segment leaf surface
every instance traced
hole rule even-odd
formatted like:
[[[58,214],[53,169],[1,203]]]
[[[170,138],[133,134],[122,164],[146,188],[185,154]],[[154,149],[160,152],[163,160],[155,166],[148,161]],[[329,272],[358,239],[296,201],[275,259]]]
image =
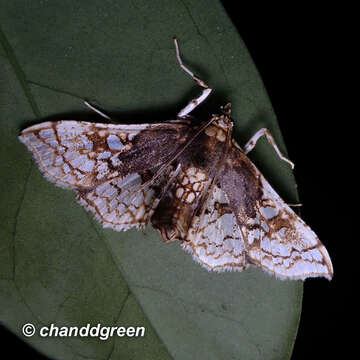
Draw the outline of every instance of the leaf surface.
[[[10,2],[0,1],[0,80],[0,124],[2,139],[0,143],[1,242],[0,251],[0,322],[30,344],[53,359],[264,359],[289,359],[301,310],[302,282],[280,281],[254,268],[241,273],[212,274],[203,269],[181,250],[178,243],[164,245],[156,232],[148,226],[145,233],[133,230],[122,233],[102,229],[75,201],[73,193],[56,187],[42,177],[25,148],[17,139],[20,129],[45,120],[69,119],[103,121],[83,106],[84,98],[104,109],[120,122],[158,122],[173,118],[192,96],[200,91],[177,65],[171,37],[177,36],[185,63],[215,90],[209,101],[201,107],[200,113],[210,113],[228,101],[232,102],[236,138],[241,145],[260,127],[269,127],[283,152],[286,152],[273,110],[259,75],[240,37],[217,0],[181,1],[93,1],[31,2],[15,0]],[[21,333],[22,324],[33,323],[38,328],[53,323],[58,326],[77,326],[101,324],[107,326],[146,326],[146,335],[142,338],[113,337],[105,341],[94,338],[42,338],[38,335],[26,339]],[[297,202],[296,187],[293,176],[286,164],[280,161],[266,141],[260,141],[251,157],[274,186],[288,202]]]

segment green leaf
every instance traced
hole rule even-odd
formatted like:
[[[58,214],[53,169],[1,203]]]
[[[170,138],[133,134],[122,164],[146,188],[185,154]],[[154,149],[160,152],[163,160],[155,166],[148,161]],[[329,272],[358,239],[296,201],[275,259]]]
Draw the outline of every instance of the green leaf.
[[[300,314],[302,291],[302,282],[280,281],[255,268],[239,273],[213,274],[203,269],[181,250],[178,243],[164,245],[158,235],[149,226],[145,233],[134,231],[122,233],[102,229],[75,201],[73,193],[56,187],[43,178],[23,145],[16,138],[22,128],[47,119],[93,119],[98,117],[83,106],[82,99],[87,99],[100,106],[122,122],[158,122],[174,117],[191,96],[200,91],[176,63],[172,38],[176,34],[185,62],[203,79],[215,89],[210,101],[201,107],[203,112],[209,112],[228,101],[232,102],[236,137],[241,145],[260,127],[269,127],[283,152],[284,145],[271,105],[258,73],[240,37],[217,0],[149,1],[142,0],[125,1],[26,1],[0,1],[0,24],[1,132],[0,187],[1,199],[0,258],[0,321],[25,341],[54,359],[117,359],[286,359],[290,357]],[[93,338],[42,338],[38,335],[26,339],[20,332],[24,323],[32,323],[38,328],[53,323],[58,326],[82,326],[88,323],[110,326],[146,326],[146,336],[137,338],[113,337],[106,341]],[[286,201],[293,202],[297,200],[295,180],[287,165],[279,160],[270,146],[262,140],[251,157]]]

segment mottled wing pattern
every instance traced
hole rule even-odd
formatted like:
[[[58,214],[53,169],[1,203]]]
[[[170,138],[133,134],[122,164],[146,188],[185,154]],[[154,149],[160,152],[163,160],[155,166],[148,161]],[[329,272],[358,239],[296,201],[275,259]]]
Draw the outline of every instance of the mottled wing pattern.
[[[93,213],[98,221],[105,227],[111,228],[117,231],[127,230],[133,227],[143,227],[147,224],[160,200],[162,194],[172,172],[171,166],[152,182],[143,188],[144,181],[144,177],[137,173],[133,173],[128,175],[123,178],[118,178],[102,183],[94,189],[89,191],[77,191],[77,201],[89,211]]]
[[[163,124],[121,125],[94,123],[75,121],[60,121],[56,122],[45,122],[25,129],[19,137],[32,153],[42,173],[51,181],[62,187],[88,189],[117,177],[123,177],[131,173],[141,171],[165,162],[171,153],[168,148],[169,141],[173,141],[173,150],[176,151],[176,142],[188,128],[186,124],[168,122]],[[149,157],[153,153],[153,163],[149,164]],[[152,136],[146,136],[150,132]],[[129,159],[135,159],[131,163]]]
[[[55,182],[58,186],[73,188],[88,188],[117,175],[116,167],[119,165],[117,155],[122,151],[126,151],[129,142],[141,129],[132,129],[127,132],[113,125],[105,124],[94,124],[86,122],[72,121],[60,121],[58,122],[46,122],[28,128],[23,131],[19,138],[28,148],[32,152],[37,163],[40,169],[49,180]],[[109,164],[113,164],[114,168],[109,168]]]
[[[261,265],[264,269],[272,273],[281,278],[303,279],[307,277],[312,277],[323,276],[331,280],[333,273],[332,264],[328,252],[316,235],[304,221],[299,217],[293,211],[279,196],[261,174],[260,179],[263,190],[263,197],[256,203],[257,213],[257,217],[254,219],[253,228],[244,227],[249,248],[249,258],[254,262]]]
[[[219,181],[221,187],[230,199],[230,205],[236,215],[244,240],[248,261],[281,278],[300,279],[321,276],[331,279],[333,272],[332,264],[327,251],[315,234],[276,193],[262,175],[245,155],[238,148],[233,147],[229,154],[229,158],[224,166],[222,175]]]
[[[77,201],[87,209],[92,212],[104,227],[110,227],[118,231],[145,225],[153,214],[162,194],[167,188],[167,183],[171,178],[173,170],[171,166],[167,167],[162,173],[153,180],[156,170],[170,158],[187,139],[189,133],[187,121],[175,120],[159,124],[125,125],[119,125],[71,121],[45,122],[25,129],[19,137],[32,153],[40,169],[46,178],[60,186],[73,189],[77,192]],[[172,146],[169,150],[169,142]]]
[[[245,252],[244,241],[235,216],[230,206],[226,195],[220,188],[215,185],[210,192],[208,198],[204,203],[202,209],[194,216],[185,240],[182,243],[183,249],[192,254],[194,259],[207,269],[217,271],[236,270],[241,271],[247,267]]]

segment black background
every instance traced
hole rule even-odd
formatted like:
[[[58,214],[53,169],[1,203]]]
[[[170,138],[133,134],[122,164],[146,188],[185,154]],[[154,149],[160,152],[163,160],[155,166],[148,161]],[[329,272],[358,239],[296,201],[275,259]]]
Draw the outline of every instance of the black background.
[[[302,313],[292,359],[336,359],[340,351],[345,355],[343,340],[352,330],[348,327],[351,321],[346,313],[350,308],[350,304],[345,301],[350,290],[345,288],[342,275],[349,270],[341,260],[346,250],[346,241],[353,242],[354,238],[346,238],[347,223],[340,219],[351,211],[342,204],[347,191],[351,191],[351,185],[344,191],[342,179],[347,177],[344,159],[347,155],[348,145],[342,148],[340,128],[351,124],[351,119],[339,115],[339,89],[339,76],[345,77],[345,71],[339,60],[345,40],[349,37],[340,31],[344,26],[342,20],[342,9],[329,6],[323,7],[296,5],[285,7],[266,7],[259,1],[252,1],[252,9],[239,5],[232,1],[222,1],[232,21],[246,45],[262,78],[277,116],[290,158],[295,164],[295,174],[301,204],[301,216],[318,235],[327,248],[333,262],[335,275],[331,283],[325,279],[309,279],[305,281]]]
[[[263,3],[254,1],[251,9],[243,6],[236,1],[221,1],[247,47],[264,82],[279,122],[291,160],[296,164],[295,173],[301,202],[304,206],[301,210],[302,217],[314,230],[326,246],[333,261],[335,273],[334,279],[330,282],[324,279],[310,279],[304,282],[303,310],[292,359],[333,358],[342,346],[338,339],[349,330],[344,325],[344,302],[341,275],[343,271],[341,265],[341,242],[345,240],[339,237],[339,195],[338,170],[341,165],[338,142],[339,135],[335,124],[347,119],[340,120],[337,111],[337,79],[339,75],[337,61],[342,39],[338,32],[339,24],[335,19],[339,19],[338,9],[307,7],[264,7]],[[46,359],[5,329],[0,327],[1,345],[3,354],[7,349],[13,356],[20,355],[24,351],[29,358]]]

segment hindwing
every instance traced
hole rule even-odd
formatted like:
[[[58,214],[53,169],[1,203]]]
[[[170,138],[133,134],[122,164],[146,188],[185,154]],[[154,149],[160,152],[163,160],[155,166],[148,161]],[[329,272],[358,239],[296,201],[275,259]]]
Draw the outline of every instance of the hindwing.
[[[243,153],[238,147],[233,147],[229,152],[227,160],[224,164],[219,177],[219,185],[229,199],[230,206],[236,217],[245,243],[245,249],[247,258],[250,263],[260,267],[280,278],[300,279],[321,276],[331,279],[333,272],[332,264],[327,251],[313,231],[304,222],[280,197],[270,185],[259,171]]]

